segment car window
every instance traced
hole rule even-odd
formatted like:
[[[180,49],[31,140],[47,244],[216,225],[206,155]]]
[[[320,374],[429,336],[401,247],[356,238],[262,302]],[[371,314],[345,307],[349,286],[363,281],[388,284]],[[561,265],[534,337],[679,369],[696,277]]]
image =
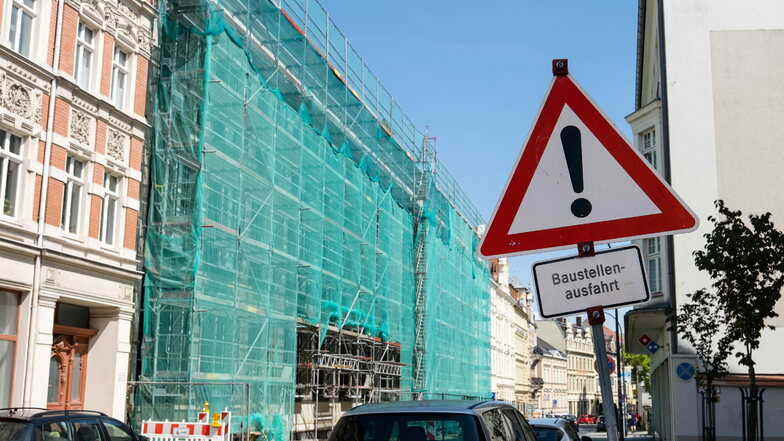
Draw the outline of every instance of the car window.
[[[490,433],[491,441],[513,441],[509,435],[506,428],[506,424],[502,415],[499,409],[493,409],[482,414],[482,417]]]
[[[536,441],[537,439],[535,434],[530,426],[523,416],[517,411],[509,409],[505,409],[504,413],[508,415],[509,417],[517,420],[519,426],[521,427],[527,441]]]
[[[471,415],[455,414],[386,414],[365,414],[344,416],[338,423],[329,435],[329,441],[480,441],[476,421]]]
[[[133,441],[134,438],[129,428],[118,422],[111,420],[103,420],[102,422],[109,436],[109,441]]]
[[[63,421],[49,422],[41,425],[41,429],[44,441],[52,441],[56,440],[61,441],[67,441],[73,439],[70,426],[67,422]]]
[[[560,441],[563,436],[563,432],[557,428],[553,427],[534,426],[533,429],[536,434],[537,439],[540,441]]]
[[[23,441],[32,439],[33,425],[32,423],[22,421],[0,420],[0,439],[7,441]]]
[[[571,424],[566,424],[565,427],[565,431],[571,441],[580,441],[580,437],[578,433],[575,429]]]
[[[511,441],[526,441],[522,431],[522,428],[519,423],[516,419],[513,414],[511,416],[509,411],[505,410],[502,410],[502,414],[507,428],[507,432],[511,435]]]
[[[102,435],[102,432],[100,428],[100,423],[96,420],[75,420],[72,422],[73,426],[74,436],[74,441],[106,441]]]

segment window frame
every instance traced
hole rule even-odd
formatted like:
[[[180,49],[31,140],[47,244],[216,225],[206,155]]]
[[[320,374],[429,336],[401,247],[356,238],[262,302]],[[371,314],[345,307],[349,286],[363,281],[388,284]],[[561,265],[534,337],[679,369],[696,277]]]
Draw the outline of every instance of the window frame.
[[[85,184],[84,176],[87,168],[88,162],[69,153],[66,159],[66,171],[67,179],[63,193],[63,203],[61,217],[61,227],[67,235],[79,236],[81,230],[80,226],[82,218],[82,210],[84,203],[83,191]],[[78,185],[79,197],[76,220],[71,219],[71,208],[73,201],[73,188]],[[75,161],[82,165],[80,177],[73,174],[72,166]],[[75,225],[74,231],[69,227]]]
[[[10,47],[13,51],[23,56],[30,58],[31,54],[34,50],[34,44],[35,26],[38,14],[36,10],[39,3],[35,0],[29,0],[33,3],[32,7],[28,6],[24,0],[11,0],[10,5],[8,36],[7,40]],[[22,34],[20,31],[22,15],[27,15],[30,19],[29,33],[26,35],[27,39],[27,49],[26,53],[22,52]],[[16,14],[13,13],[15,8],[17,9]]]
[[[662,262],[662,248],[661,237],[650,238],[645,239],[646,269],[649,287],[651,294],[663,293]],[[654,265],[656,269],[656,273],[652,272],[652,265]]]
[[[654,126],[640,132],[640,143],[642,155],[655,170],[659,171],[658,156],[658,151],[656,137],[656,127]]]
[[[16,219],[18,212],[21,191],[22,193],[25,138],[3,129],[0,129],[0,160],[0,201],[0,217],[10,219]],[[14,210],[13,214],[6,214],[6,202],[5,195],[7,188],[7,174],[10,163],[16,164],[17,168],[16,182],[15,183],[16,190],[13,196],[13,200],[9,201]],[[19,139],[19,153],[13,153],[10,149],[10,143],[13,137]]]
[[[94,60],[96,41],[98,32],[89,26],[85,22],[80,21],[77,28],[76,43],[74,55],[74,78],[77,86],[85,90],[89,91],[92,86],[93,58]],[[87,69],[86,78],[83,78],[84,73],[81,66],[85,52],[89,52],[88,64]],[[92,34],[89,43],[85,38],[84,34],[88,31]]]
[[[119,212],[118,207],[120,200],[120,190],[122,181],[122,177],[105,171],[103,181],[104,195],[101,201],[101,206],[99,226],[99,239],[103,245],[115,248],[117,240],[117,228]],[[112,224],[111,234],[107,236],[107,228],[109,217],[107,214],[109,207],[108,201],[114,204],[114,212],[111,220]],[[107,181],[112,178],[116,179],[115,189],[111,190]]]
[[[124,110],[127,105],[130,81],[131,67],[130,69],[132,52],[125,50],[122,46],[115,45],[113,50],[112,61],[111,83],[110,90],[110,99],[117,109]],[[117,79],[119,74],[123,74],[123,85],[122,92],[118,94],[117,87]],[[119,53],[125,54],[125,61],[124,65],[120,64],[118,60]]]

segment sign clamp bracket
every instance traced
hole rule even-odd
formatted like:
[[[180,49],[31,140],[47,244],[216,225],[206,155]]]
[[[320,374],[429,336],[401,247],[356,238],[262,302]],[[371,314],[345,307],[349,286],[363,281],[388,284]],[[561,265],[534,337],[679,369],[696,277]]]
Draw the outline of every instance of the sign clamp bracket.
[[[593,241],[586,241],[584,242],[578,242],[577,246],[578,252],[578,257],[591,257],[595,256],[595,247]]]

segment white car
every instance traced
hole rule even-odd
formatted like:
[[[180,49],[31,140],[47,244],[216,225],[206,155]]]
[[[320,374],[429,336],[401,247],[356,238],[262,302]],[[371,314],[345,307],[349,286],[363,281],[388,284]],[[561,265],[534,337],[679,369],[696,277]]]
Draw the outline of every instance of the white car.
[[[527,421],[536,434],[539,441],[592,441],[591,438],[586,436],[580,437],[575,429],[567,420],[560,418],[534,418]]]

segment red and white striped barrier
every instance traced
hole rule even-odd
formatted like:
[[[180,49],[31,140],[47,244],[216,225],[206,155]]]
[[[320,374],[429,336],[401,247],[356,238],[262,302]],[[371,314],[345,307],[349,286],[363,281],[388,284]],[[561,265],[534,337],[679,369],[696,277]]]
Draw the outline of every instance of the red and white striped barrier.
[[[210,421],[209,412],[199,412],[198,417],[196,422],[171,422],[167,420],[162,422],[149,420],[143,422],[141,434],[147,437],[152,441],[230,441],[230,426],[231,412],[226,410],[222,412],[214,414],[213,421]]]

